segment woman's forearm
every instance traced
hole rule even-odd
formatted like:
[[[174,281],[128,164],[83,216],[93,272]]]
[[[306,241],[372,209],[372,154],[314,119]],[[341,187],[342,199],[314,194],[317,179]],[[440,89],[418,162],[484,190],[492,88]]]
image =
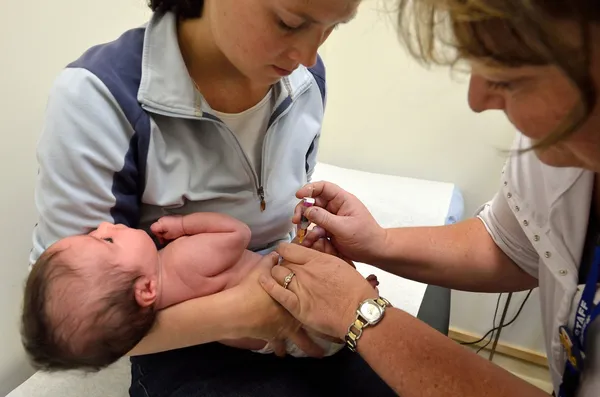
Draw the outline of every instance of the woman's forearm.
[[[375,372],[402,397],[430,397],[450,396],[473,397],[513,397],[517,396],[538,397],[549,397],[546,393],[522,380],[481,357],[473,353],[406,313],[394,308],[388,308],[382,322],[373,327],[366,328],[358,344],[358,351]]]
[[[229,289],[216,294],[186,301],[159,311],[155,325],[142,341],[131,351],[129,355],[141,355],[154,353],[227,339],[235,339],[243,337],[245,327],[247,323],[243,321],[248,317],[250,309],[239,296],[236,289]]]
[[[429,227],[418,227],[389,229],[384,252],[373,260],[372,264],[402,277],[426,283],[462,290],[484,292],[520,291],[537,286],[537,280],[523,271],[507,256],[500,250],[486,230],[482,220],[473,218],[451,226]]]

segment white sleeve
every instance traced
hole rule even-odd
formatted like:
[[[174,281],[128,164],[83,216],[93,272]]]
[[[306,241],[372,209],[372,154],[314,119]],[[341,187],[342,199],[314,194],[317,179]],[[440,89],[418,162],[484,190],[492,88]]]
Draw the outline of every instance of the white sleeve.
[[[482,220],[488,232],[498,247],[524,271],[537,279],[538,277],[539,257],[508,205],[505,197],[501,191],[496,194],[492,200],[484,205],[478,210],[477,217]]]

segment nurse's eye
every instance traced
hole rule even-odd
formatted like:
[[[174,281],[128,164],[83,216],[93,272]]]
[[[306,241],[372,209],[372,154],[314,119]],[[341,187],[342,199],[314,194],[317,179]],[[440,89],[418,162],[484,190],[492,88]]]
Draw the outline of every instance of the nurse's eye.
[[[103,240],[109,242],[109,243],[113,243],[113,239],[111,238],[103,238]]]

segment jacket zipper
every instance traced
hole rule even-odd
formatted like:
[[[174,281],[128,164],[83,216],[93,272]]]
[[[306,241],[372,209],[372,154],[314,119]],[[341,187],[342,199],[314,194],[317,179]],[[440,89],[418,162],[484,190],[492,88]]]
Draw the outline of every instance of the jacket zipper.
[[[266,209],[265,191],[262,182],[264,179],[264,173],[261,173],[261,177],[260,180],[247,155],[243,149],[239,141],[233,132],[229,128],[225,123],[216,121],[214,121],[224,127],[229,133],[231,138],[236,142],[237,148],[240,151],[248,169],[250,170],[255,183],[255,188],[259,198],[260,202],[260,209],[263,213]],[[266,161],[264,154],[264,148],[265,142],[263,142],[263,157],[261,163],[261,169],[265,169],[262,166]],[[264,137],[266,142],[266,137],[268,130]]]
[[[225,123],[219,120],[205,117],[203,117],[201,112],[193,116],[190,115],[185,117],[181,115],[162,110],[143,104],[142,107],[148,110],[165,116],[209,121],[221,125],[229,132],[230,136],[235,142],[245,161],[247,168],[251,170],[251,175],[254,179],[256,191],[258,195],[260,203],[260,209],[263,213],[266,209],[265,190],[263,186],[267,156],[266,149],[271,129],[282,117],[288,113],[292,106],[292,103],[282,112],[277,117],[268,127],[265,135],[262,147],[261,176],[260,181],[238,139]],[[288,80],[284,79],[283,81],[289,97],[291,98],[291,87]],[[303,94],[309,87],[306,87],[296,94],[299,95]],[[276,104],[275,109],[277,109],[280,104]]]
[[[196,116],[188,116],[185,118],[201,121],[207,121],[215,123],[223,127],[229,132],[230,136],[235,142],[239,151],[240,151],[248,169],[249,169],[254,181],[256,192],[259,198],[261,212],[266,211],[266,204],[264,188],[250,162],[239,141],[235,135],[226,124],[221,121],[215,119],[204,117],[200,115]],[[184,118],[180,115],[176,115],[172,113],[142,105],[144,107],[153,112],[167,116]],[[264,145],[263,142],[263,162],[263,166],[265,162]],[[265,135],[265,142],[266,140],[266,134]]]
[[[259,186],[258,190],[257,191],[259,195],[260,199],[260,206],[261,212],[264,212],[266,209],[266,203],[265,199],[264,190],[263,186]]]
[[[259,207],[262,213],[266,210],[265,191],[262,182],[265,174],[261,174],[261,180],[259,180],[258,176],[249,159],[248,156],[243,149],[239,141],[235,135],[224,122],[216,120],[205,118],[206,120],[211,121],[221,126],[228,132],[230,137],[235,142],[237,150],[239,150],[248,170],[250,170],[251,177],[253,177],[256,192],[259,198]],[[263,151],[262,166],[265,162],[264,149],[265,141],[263,143]],[[265,140],[266,142],[266,134],[265,135]]]

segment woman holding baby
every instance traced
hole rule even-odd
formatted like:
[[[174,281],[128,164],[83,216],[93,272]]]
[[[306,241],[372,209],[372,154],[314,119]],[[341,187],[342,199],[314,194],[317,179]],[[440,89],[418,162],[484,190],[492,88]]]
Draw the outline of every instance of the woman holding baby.
[[[539,287],[547,356],[556,397],[596,397],[600,395],[600,291],[600,106],[600,4],[593,0],[472,0],[400,0],[398,20],[406,43],[419,60],[438,62],[464,60],[472,67],[468,101],[473,111],[502,110],[518,131],[512,152],[501,175],[499,193],[472,218],[452,226],[382,229],[356,197],[330,182],[309,183],[298,192],[299,199],[311,192],[317,203],[305,215],[318,226],[303,243],[307,246],[326,237],[345,258],[371,264],[403,277],[456,289],[481,292],[510,292]],[[318,331],[344,340],[402,397],[432,396],[491,397],[540,397],[547,394],[488,361],[468,351],[401,310],[388,306],[358,273],[339,258],[296,245],[282,244],[277,251],[285,261],[260,279],[266,290],[304,324]],[[285,278],[291,281],[282,287]]]
[[[263,254],[272,251],[278,243],[292,240],[294,227],[290,220],[296,204],[295,192],[310,179],[315,165],[326,99],[325,67],[316,52],[337,25],[353,19],[360,0],[149,0],[153,14],[148,24],[128,31],[114,41],[91,48],[60,72],[50,92],[44,128],[38,147],[39,172],[35,198],[39,219],[33,234],[32,266],[54,242],[76,235],[100,234],[112,223],[150,232],[151,225],[166,215],[183,215],[195,213],[223,213],[240,221],[251,229],[248,250]],[[209,296],[188,300],[160,311],[155,326],[131,352],[131,396],[312,396],[356,393],[386,396],[395,394],[360,358],[347,350],[322,358],[322,350],[307,335],[301,324],[270,297],[257,282],[259,274],[269,272],[263,263],[237,286]],[[279,356],[286,353],[285,341],[290,340],[311,358],[283,357],[230,347],[216,341],[245,338],[265,340]]]

